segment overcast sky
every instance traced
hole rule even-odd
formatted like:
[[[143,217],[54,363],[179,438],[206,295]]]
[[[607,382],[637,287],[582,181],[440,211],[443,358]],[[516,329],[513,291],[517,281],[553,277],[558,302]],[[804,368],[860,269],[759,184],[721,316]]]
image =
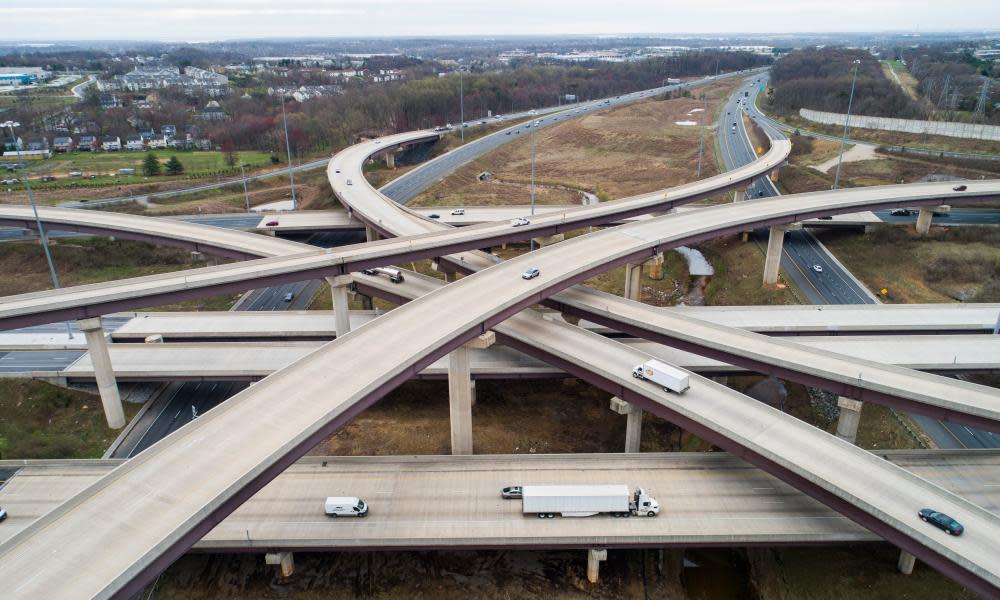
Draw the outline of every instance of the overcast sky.
[[[0,40],[98,39],[199,41],[260,37],[344,37],[363,36],[649,33],[779,32],[938,31],[1000,29],[1000,0],[701,0],[380,0],[0,0]]]

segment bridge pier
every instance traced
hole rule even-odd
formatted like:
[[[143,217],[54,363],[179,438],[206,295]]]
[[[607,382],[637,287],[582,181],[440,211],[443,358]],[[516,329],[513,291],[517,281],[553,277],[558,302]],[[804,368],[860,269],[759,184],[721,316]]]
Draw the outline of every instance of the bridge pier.
[[[920,207],[916,224],[916,232],[921,235],[925,235],[929,233],[929,230],[932,223],[934,210],[939,210],[941,206],[937,207]]]
[[[366,237],[366,242],[372,242],[381,239],[379,232],[369,226],[366,225],[365,229]]]
[[[624,298],[632,300],[639,301],[641,294],[641,285],[642,263],[636,264],[630,263],[626,265],[625,290]]]
[[[612,397],[610,403],[610,409],[615,412],[627,416],[625,448],[624,453],[640,453],[641,434],[643,411],[642,409],[617,397]]]
[[[764,266],[763,281],[764,285],[777,283],[781,256],[782,256],[784,235],[786,230],[786,226],[770,226],[768,243]]]
[[[488,332],[454,350],[449,354],[448,371],[449,402],[451,438],[451,454],[456,455],[473,454],[471,409],[473,404],[473,390],[469,360],[469,349],[473,348],[484,349],[492,346],[495,341],[495,333]]]
[[[278,565],[282,579],[294,575],[294,554],[291,552],[277,552],[275,553],[265,553],[265,564],[270,565]]]
[[[103,406],[108,426],[113,429],[121,429],[126,423],[118,387],[112,366],[100,317],[94,317],[78,320],[79,329],[84,332],[94,371],[99,393]]]
[[[855,444],[863,405],[861,401],[843,397],[838,397],[838,406],[840,409],[837,425],[836,436],[852,444]]]
[[[385,158],[386,166],[391,169],[395,169],[394,153],[388,150],[385,154]]]
[[[330,287],[332,296],[332,304],[334,311],[336,333],[338,337],[349,333],[351,329],[349,306],[348,285],[353,281],[350,275],[339,275],[325,278]]]
[[[901,550],[897,565],[899,572],[905,575],[911,575],[915,566],[915,556],[904,550]]]
[[[592,548],[588,550],[587,565],[587,578],[590,583],[598,583],[599,579],[599,570],[600,562],[606,561],[607,557],[607,550],[602,548]]]

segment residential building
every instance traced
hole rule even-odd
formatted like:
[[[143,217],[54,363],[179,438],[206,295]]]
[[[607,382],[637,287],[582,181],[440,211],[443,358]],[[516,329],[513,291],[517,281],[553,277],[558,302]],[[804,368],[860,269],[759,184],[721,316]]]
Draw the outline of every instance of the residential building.
[[[63,153],[72,151],[73,147],[73,141],[71,137],[67,136],[58,136],[54,138],[52,146],[55,152],[63,152]]]
[[[160,127],[160,132],[164,137],[173,138],[177,136],[177,130],[175,125],[169,124],[165,124]]]
[[[101,145],[104,151],[120,151],[122,147],[120,139],[118,136],[109,136],[111,135],[102,137]]]
[[[220,121],[225,120],[226,116],[224,111],[217,101],[213,100],[208,103],[199,115],[201,119],[208,121]]]
[[[126,145],[126,149],[130,151],[141,151],[145,149],[145,141],[141,135],[137,134],[132,134],[127,137]]]
[[[77,148],[80,151],[84,151],[88,152],[97,150],[98,144],[97,136],[90,135],[84,135],[80,136]]]
[[[49,144],[47,138],[43,137],[37,138],[30,138],[26,145],[26,150],[31,151],[44,151],[49,149]]]

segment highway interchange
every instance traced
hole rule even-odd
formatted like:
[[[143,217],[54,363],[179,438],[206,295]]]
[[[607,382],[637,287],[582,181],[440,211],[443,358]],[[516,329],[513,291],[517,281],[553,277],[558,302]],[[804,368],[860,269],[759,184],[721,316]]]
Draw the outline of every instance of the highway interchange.
[[[731,223],[738,228],[753,224],[769,204],[768,200],[701,213],[697,218],[679,214],[613,228],[552,246],[531,255],[501,263],[435,291],[329,344],[309,357],[249,389],[140,456],[144,460],[127,462],[99,493],[73,502],[72,508],[44,518],[17,539],[18,552],[10,554],[11,544],[4,544],[0,571],[11,577],[30,556],[30,548],[60,548],[60,566],[84,573],[85,546],[107,539],[100,531],[88,540],[54,537],[104,502],[112,501],[114,489],[130,487],[129,482],[159,488],[162,493],[186,488],[175,464],[185,465],[184,477],[199,476],[204,485],[173,498],[170,510],[159,500],[116,502],[115,521],[124,528],[131,520],[145,525],[126,541],[135,551],[136,561],[112,581],[94,569],[76,582],[91,590],[127,589],[150,571],[197,540],[213,519],[198,506],[226,512],[294,459],[299,449],[343,423],[426,360],[439,355],[492,326],[507,344],[539,355],[664,416],[766,468],[860,521],[883,537],[914,552],[938,568],[979,590],[995,589],[994,545],[977,537],[994,530],[996,517],[953,497],[943,496],[914,476],[867,460],[865,453],[762,406],[711,382],[698,380],[682,401],[617,375],[640,359],[611,340],[564,325],[542,322],[519,310],[588,275],[588,259],[577,250],[581,239],[598,262],[633,260],[656,248],[685,239],[685,231],[701,227],[708,212],[720,219],[714,228],[728,228],[725,219],[746,213]],[[932,538],[909,524],[907,503],[933,496],[975,525],[960,543]],[[790,219],[871,204],[910,202],[912,196],[884,202],[875,189],[856,205],[820,195],[802,211],[783,212],[775,206],[774,219]],[[194,450],[181,441],[205,436],[219,441],[205,454],[225,457],[211,468],[183,457]],[[358,374],[331,394],[325,363],[340,364]],[[508,285],[530,261],[543,267],[543,276],[531,284]],[[793,448],[792,439],[811,444],[820,460],[806,456],[792,462],[781,454]],[[59,585],[57,577],[45,576],[15,585],[15,594],[29,593],[35,584]],[[225,449],[245,435],[258,441],[252,452],[234,454]],[[379,356],[365,340],[391,338],[402,343],[382,348]],[[769,439],[751,439],[738,432],[757,426],[770,431]],[[439,302],[455,308],[445,323],[435,315]],[[831,471],[833,463],[861,466],[852,475]],[[298,440],[294,447],[267,449],[268,442]],[[441,252],[473,247],[465,244],[445,245]],[[371,373],[374,388],[364,389],[364,373]],[[371,221],[385,231],[396,226],[382,220]],[[531,233],[548,234],[544,220]],[[338,195],[356,200],[334,181]],[[226,490],[215,485],[229,481],[239,486]],[[139,483],[154,469],[158,479]],[[893,501],[887,500],[885,485],[891,485]],[[418,345],[432,338],[433,345],[420,349]],[[349,154],[366,156],[370,147]],[[197,512],[177,512],[181,504]],[[579,360],[592,365],[582,372]],[[386,367],[373,374],[375,363]],[[739,419],[731,408],[741,406]],[[357,213],[363,207],[349,201]]]

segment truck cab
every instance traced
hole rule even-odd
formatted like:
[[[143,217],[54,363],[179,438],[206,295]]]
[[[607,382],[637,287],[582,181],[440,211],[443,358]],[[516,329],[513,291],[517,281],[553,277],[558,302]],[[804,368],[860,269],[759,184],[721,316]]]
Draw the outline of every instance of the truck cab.
[[[637,488],[633,497],[633,501],[630,504],[630,508],[633,513],[639,516],[647,516],[652,517],[657,515],[660,509],[659,505],[655,498],[647,494],[643,488]]]

